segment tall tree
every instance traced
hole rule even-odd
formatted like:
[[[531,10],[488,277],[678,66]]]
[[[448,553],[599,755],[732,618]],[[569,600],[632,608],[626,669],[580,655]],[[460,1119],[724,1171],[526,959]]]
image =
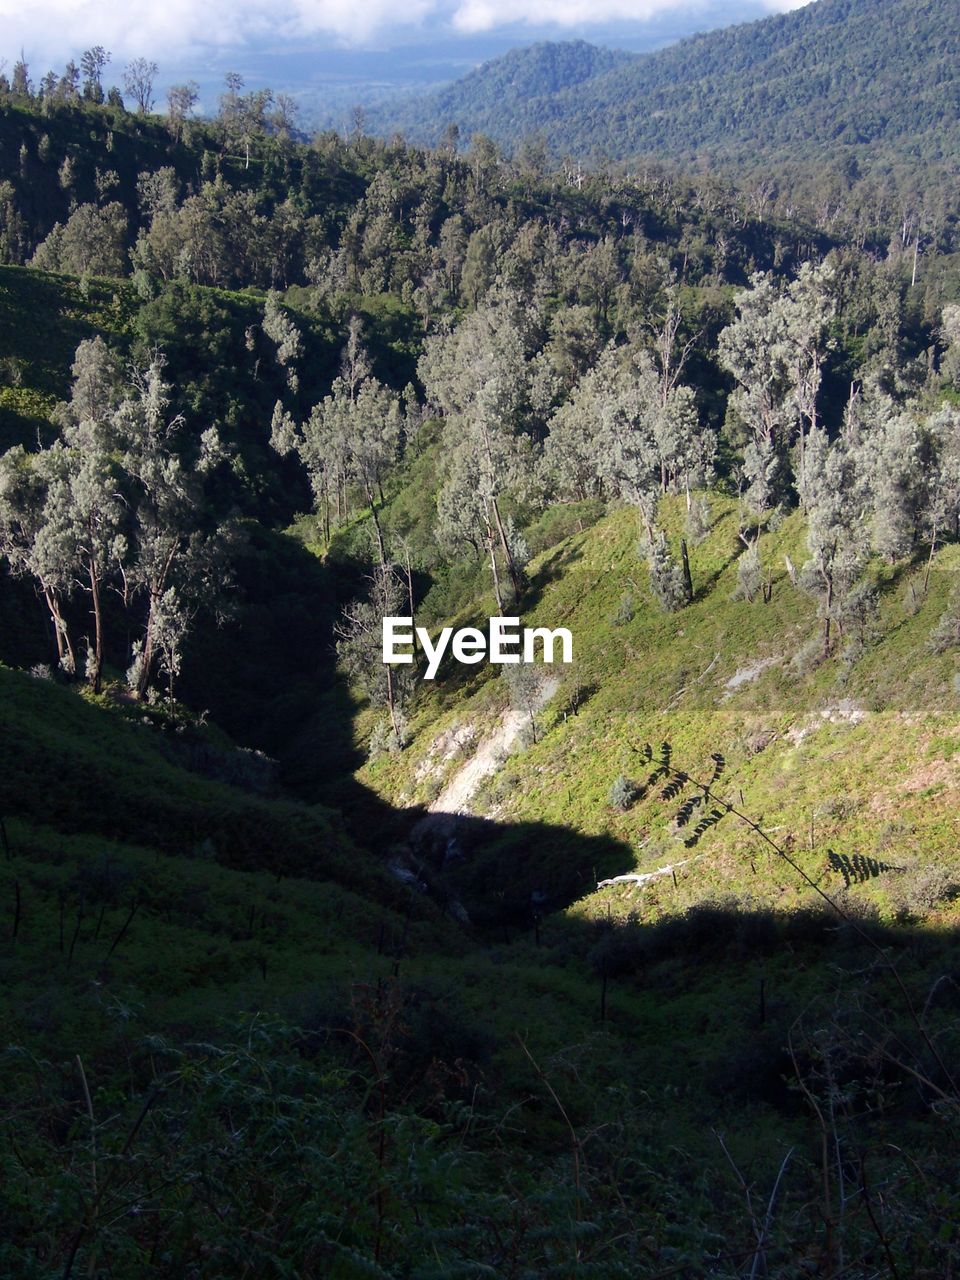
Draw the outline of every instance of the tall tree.
[[[62,453],[29,454],[19,445],[0,456],[0,554],[6,561],[13,576],[35,579],[50,615],[59,666],[72,677],[77,671],[76,653],[64,610],[75,583],[74,565],[62,547],[54,546],[46,535],[45,509],[48,485],[56,476]]]
[[[154,87],[159,68],[157,63],[138,56],[123,71],[123,82],[125,90],[135,102],[139,114],[146,115],[151,111],[154,103]]]
[[[131,391],[116,410],[115,419],[122,444],[122,466],[132,482],[131,558],[127,572],[129,594],[145,601],[142,632],[127,679],[140,699],[145,695],[158,660],[171,678],[175,674],[180,644],[192,617],[207,597],[214,597],[223,568],[221,557],[223,539],[205,530],[202,478],[220,462],[224,454],[215,428],[208,428],[201,434],[199,452],[193,468],[186,468],[172,447],[183,418],[168,415],[170,390],[163,378],[163,359],[155,354],[147,368],[133,370]]]
[[[800,496],[807,514],[807,540],[810,557],[803,567],[802,582],[819,597],[818,609],[822,624],[822,655],[825,659],[831,651],[833,625],[838,622],[842,631],[844,604],[869,556],[869,538],[866,511],[868,491],[858,470],[858,454],[842,436],[831,444],[823,427],[815,426],[810,430],[798,481]]]
[[[750,280],[750,288],[735,296],[738,318],[720,333],[718,353],[721,365],[733,375],[736,385],[729,401],[728,420],[741,425],[746,437],[743,466],[748,506],[759,516],[783,497],[789,482],[787,452],[798,420],[789,354],[784,342],[784,316],[778,287],[773,277],[756,273]]]
[[[485,525],[496,540],[517,601],[522,594],[521,574],[507,536],[501,500],[512,489],[522,488],[525,451],[521,440],[525,409],[530,407],[535,370],[528,353],[522,305],[518,298],[502,294],[489,298],[450,333],[429,337],[418,370],[429,400],[447,417],[446,433],[451,454],[457,447],[472,451]]]
[[[102,81],[103,72],[110,61],[111,55],[102,46],[98,45],[86,50],[82,55],[80,67],[84,79],[83,90],[84,97],[99,104],[104,101],[104,93]]]

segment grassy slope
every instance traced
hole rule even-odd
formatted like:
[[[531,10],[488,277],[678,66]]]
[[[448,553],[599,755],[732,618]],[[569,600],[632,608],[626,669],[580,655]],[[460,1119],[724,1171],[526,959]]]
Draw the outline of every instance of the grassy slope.
[[[0,863],[2,1014],[8,1040],[50,1059],[66,1093],[76,1053],[105,1091],[128,1089],[114,1067],[151,1034],[206,1038],[241,1011],[279,1011],[301,1026],[337,1026],[362,993],[393,983],[398,959],[403,997],[447,1025],[452,1055],[473,1037],[491,1047],[483,1065],[483,1106],[496,1123],[489,1175],[496,1186],[502,1159],[499,1119],[510,1116],[509,1161],[533,1149],[564,1159],[565,1133],[514,1038],[523,1034],[579,1127],[624,1124],[625,1154],[641,1142],[657,1164],[669,1148],[685,1201],[684,1239],[701,1208],[694,1187],[722,1206],[727,1195],[709,1125],[734,1126],[733,1150],[756,1177],[769,1184],[786,1143],[807,1142],[800,1111],[782,1087],[785,1032],[799,1012],[843,983],[863,986],[864,952],[818,927],[791,931],[748,910],[670,934],[670,919],[696,899],[737,891],[792,907],[799,901],[791,877],[759,861],[733,828],[708,835],[704,858],[673,883],[593,894],[543,924],[539,946],[528,931],[491,941],[453,925],[428,898],[410,894],[383,870],[389,848],[359,849],[330,810],[251,795],[185,769],[181,736],[140,722],[128,709],[0,669],[0,803],[11,851]],[[571,859],[591,860],[590,836],[608,831],[629,847],[651,836],[637,862],[657,866],[674,848],[655,813],[612,814],[605,801],[614,775],[635,770],[629,743],[669,735],[683,761],[723,748],[752,808],[803,838],[816,807],[816,846],[804,865],[823,869],[822,840],[902,862],[947,856],[957,738],[947,693],[954,659],[927,656],[922,643],[942,606],[957,548],[940,553],[928,597],[914,616],[903,607],[910,572],[891,580],[884,597],[884,637],[839,689],[835,662],[799,681],[774,666],[725,700],[723,684],[741,665],[797,649],[811,631],[811,604],[780,576],[770,606],[731,603],[737,541],[733,505],[717,499],[714,529],[692,558],[701,600],[673,618],[654,612],[635,553],[634,517],[618,511],[544,552],[535,565],[530,620],[572,627],[577,643],[577,679],[598,689],[575,716],[559,717],[563,691],[546,710],[544,741],[511,759],[486,791],[485,806],[511,827],[483,853],[477,874],[547,874],[557,832],[570,841]],[[488,671],[440,681],[418,704],[411,750],[362,770],[354,807],[375,812],[426,797],[429,779],[415,785],[412,774],[438,731],[454,720],[493,724],[504,700],[500,682]],[[609,916],[663,917],[665,933],[645,932],[642,972],[628,959],[615,968],[602,1024],[596,949],[610,943]],[[908,980],[920,986],[954,962],[948,934],[896,938]],[[784,733],[842,695],[859,701],[870,716],[861,726],[824,725],[794,748]],[[801,522],[794,516],[766,543],[771,563],[803,559]],[[625,627],[611,623],[632,579],[637,614]],[[758,975],[770,994],[765,1024],[755,1014]],[[747,740],[771,728],[779,736],[757,755]],[[671,1237],[658,1207],[649,1219],[659,1242]],[[462,618],[492,612],[491,601],[479,600]],[[862,897],[886,893],[881,881],[853,892]],[[666,504],[675,537],[681,512]],[[912,1151],[928,1141],[918,1127]]]
[[[697,600],[675,616],[660,614],[650,596],[644,567],[637,559],[635,517],[618,511],[542,556],[533,566],[533,600],[526,622],[571,628],[575,641],[576,667],[543,714],[545,733],[540,743],[512,756],[478,795],[478,810],[509,821],[534,820],[610,835],[635,846],[637,867],[644,871],[689,855],[664,815],[648,804],[621,816],[608,807],[609,788],[616,775],[643,776],[633,745],[670,739],[679,764],[706,773],[710,752],[722,751],[728,760],[727,793],[743,792],[749,812],[763,816],[797,851],[811,875],[825,872],[827,847],[920,869],[924,864],[954,861],[952,793],[960,780],[955,654],[932,655],[925,646],[960,565],[956,546],[938,551],[923,603],[911,603],[921,591],[924,566],[872,569],[882,591],[877,639],[850,670],[837,658],[801,676],[788,663],[816,630],[815,603],[789,582],[783,555],[802,565],[805,537],[797,514],[764,539],[764,561],[774,568],[775,586],[770,604],[732,601],[739,550],[735,505],[715,498],[713,530],[691,554]],[[797,878],[784,865],[756,864],[757,839],[731,825],[709,833],[674,887],[668,878],[642,890],[606,890],[579,910],[639,907],[646,919],[712,895],[743,893],[794,904]],[[489,668],[473,669],[421,689],[414,718],[415,740],[406,753],[366,766],[364,780],[393,801],[427,800],[437,791],[437,771],[421,771],[436,735],[454,724],[473,723],[480,734],[495,721],[506,701],[506,687]],[[562,715],[576,680],[595,692],[576,715]],[[890,877],[854,891],[886,902],[890,888],[908,881]],[[736,672],[768,658],[775,661],[755,678],[727,688]],[[625,592],[634,596],[635,616],[626,626],[613,624]],[[678,539],[681,510],[670,501],[667,520]]]

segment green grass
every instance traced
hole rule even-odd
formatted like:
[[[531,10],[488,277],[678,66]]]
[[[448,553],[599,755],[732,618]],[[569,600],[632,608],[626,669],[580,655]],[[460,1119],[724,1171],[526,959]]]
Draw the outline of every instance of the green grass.
[[[790,584],[784,556],[798,566],[805,560],[804,531],[799,513],[763,538],[762,557],[775,582],[770,603],[733,601],[739,546],[735,503],[713,497],[714,525],[706,541],[690,550],[696,602],[674,615],[659,613],[636,553],[636,517],[622,510],[545,552],[532,563],[528,625],[568,626],[574,635],[575,667],[543,714],[543,740],[513,755],[480,795],[491,815],[504,822],[535,821],[621,841],[636,849],[636,865],[643,870],[688,856],[664,806],[645,804],[622,815],[609,809],[608,790],[618,773],[638,778],[643,768],[633,748],[668,739],[681,766],[708,772],[709,753],[721,750],[728,762],[726,793],[743,793],[747,807],[803,852],[806,869],[821,875],[829,847],[905,865],[909,875],[929,864],[959,866],[951,833],[957,772],[955,653],[930,654],[925,641],[943,609],[960,557],[952,545],[937,552],[926,595],[921,591],[925,565],[871,568],[882,593],[876,637],[851,667],[837,655],[811,670],[796,672],[790,661],[817,632],[815,600]],[[406,752],[369,765],[360,776],[388,800],[429,799],[463,760],[431,768],[431,749],[442,731],[471,724],[479,738],[497,721],[507,701],[505,685],[487,668],[421,685],[413,709],[414,740]],[[613,903],[633,903],[655,917],[711,895],[746,892],[792,903],[800,899],[792,872],[769,861],[750,834],[726,823],[703,839],[697,862],[673,880],[659,881],[639,892],[608,890],[579,904],[578,911],[607,911]],[[563,713],[575,682],[593,691],[576,715]],[[681,533],[681,505],[669,499],[665,519],[675,545]],[[903,881],[862,890],[892,912],[889,896]],[[635,616],[624,625],[615,625],[623,592],[633,595]],[[737,672],[770,661],[756,677],[728,685]]]

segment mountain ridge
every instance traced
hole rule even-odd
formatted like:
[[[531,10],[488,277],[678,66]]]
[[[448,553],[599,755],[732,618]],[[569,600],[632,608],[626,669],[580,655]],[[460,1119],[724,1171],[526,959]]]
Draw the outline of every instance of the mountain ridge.
[[[579,76],[554,89],[535,72],[546,65],[563,66],[563,59],[537,46],[488,64],[440,94],[409,100],[390,117],[388,108],[372,114],[371,125],[380,129],[389,124],[428,142],[448,124],[458,123],[462,136],[484,131],[502,145],[513,146],[525,135],[540,133],[553,154],[620,162],[655,153],[685,164],[710,159],[747,167],[767,157],[812,160],[837,143],[859,157],[868,149],[898,152],[906,159],[950,162],[959,148],[957,75],[949,60],[949,5],[940,0],[913,7],[902,0],[818,0],[804,8],[688,38],[653,54],[629,55],[592,75],[580,49]],[[503,96],[504,66],[527,60],[530,73],[519,79],[536,87],[524,96]]]

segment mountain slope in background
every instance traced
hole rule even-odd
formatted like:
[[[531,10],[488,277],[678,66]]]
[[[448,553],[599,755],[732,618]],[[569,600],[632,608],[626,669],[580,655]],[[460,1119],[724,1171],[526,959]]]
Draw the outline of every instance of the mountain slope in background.
[[[581,44],[531,47],[492,62],[445,91],[379,112],[374,120],[380,130],[402,129],[412,137],[434,140],[449,123],[458,123],[463,135],[484,131],[506,146],[533,132],[542,134],[554,154],[621,160],[656,152],[684,162],[707,159],[749,166],[765,158],[814,160],[843,147],[857,158],[868,148],[927,162],[951,161],[958,155],[960,75],[950,49],[956,13],[950,0],[821,0],[798,11],[697,36],[651,55],[603,57]]]

